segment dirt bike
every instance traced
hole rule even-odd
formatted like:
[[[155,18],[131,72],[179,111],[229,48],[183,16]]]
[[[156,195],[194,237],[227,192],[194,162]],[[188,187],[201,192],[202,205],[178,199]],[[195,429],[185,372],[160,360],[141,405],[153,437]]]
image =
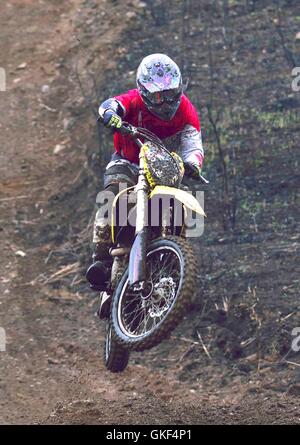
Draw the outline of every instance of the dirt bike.
[[[192,246],[184,237],[184,222],[182,217],[189,211],[205,216],[204,212],[195,197],[180,188],[184,172],[182,161],[174,152],[170,153],[159,138],[146,129],[134,127],[124,122],[120,130],[132,136],[140,148],[139,157],[139,173],[137,185],[120,192],[114,199],[114,209],[124,192],[135,195],[136,203],[134,210],[135,228],[128,232],[128,227],[122,227],[115,238],[115,221],[111,223],[112,237],[115,247],[109,251],[113,261],[109,286],[106,291],[101,292],[101,304],[98,313],[100,319],[106,319],[106,335],[104,351],[104,360],[106,368],[112,372],[121,372],[126,368],[131,351],[141,351],[152,348],[170,335],[171,331],[176,328],[194,300],[196,291],[195,281],[197,273],[197,262]],[[155,199],[158,210],[158,224],[153,226],[150,216],[154,216],[151,205]],[[164,206],[159,207],[162,198],[166,196],[170,198]],[[201,176],[202,182],[208,182]]]

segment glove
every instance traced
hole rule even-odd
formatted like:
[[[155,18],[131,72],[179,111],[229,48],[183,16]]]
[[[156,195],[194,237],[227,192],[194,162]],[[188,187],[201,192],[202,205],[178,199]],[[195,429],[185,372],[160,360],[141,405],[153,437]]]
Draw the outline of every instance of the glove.
[[[185,175],[198,180],[201,174],[201,168],[199,165],[190,163],[191,162],[185,162],[184,165],[185,171]]]
[[[122,125],[122,120],[121,118],[115,111],[111,110],[106,110],[103,117],[103,124],[107,127],[119,129]]]

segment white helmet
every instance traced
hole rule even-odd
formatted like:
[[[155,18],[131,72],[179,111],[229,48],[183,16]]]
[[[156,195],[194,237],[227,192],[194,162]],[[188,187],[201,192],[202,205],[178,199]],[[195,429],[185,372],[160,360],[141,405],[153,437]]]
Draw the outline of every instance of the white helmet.
[[[183,90],[182,83],[182,78],[180,70],[177,64],[169,57],[163,54],[153,54],[144,58],[140,64],[137,71],[137,86],[143,100],[149,111],[158,117],[163,120],[171,120],[176,113],[179,107]]]

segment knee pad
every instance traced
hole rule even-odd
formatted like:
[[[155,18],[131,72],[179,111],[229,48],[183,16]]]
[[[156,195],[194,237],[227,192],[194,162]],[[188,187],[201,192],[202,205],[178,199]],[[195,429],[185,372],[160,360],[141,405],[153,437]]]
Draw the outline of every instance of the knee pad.
[[[124,159],[118,159],[110,162],[107,166],[104,176],[104,188],[106,189],[113,184],[117,184],[123,182],[128,184],[128,187],[135,185],[137,183],[138,175],[138,166]]]

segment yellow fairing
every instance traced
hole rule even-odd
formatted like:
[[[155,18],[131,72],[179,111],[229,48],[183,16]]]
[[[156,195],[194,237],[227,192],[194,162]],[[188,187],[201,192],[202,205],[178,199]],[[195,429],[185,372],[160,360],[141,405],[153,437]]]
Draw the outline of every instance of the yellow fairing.
[[[149,184],[152,190],[155,186],[156,185],[154,180],[149,169],[149,167],[147,163],[147,160],[145,155],[148,150],[149,150],[149,146],[146,144],[145,144],[141,147],[140,151],[140,155],[143,159],[143,164],[145,175]]]
[[[152,192],[151,191],[150,198],[151,198],[156,195],[161,195],[159,194],[167,195],[171,195],[183,203],[186,207],[199,214],[206,217],[206,215],[199,203],[193,195],[183,190],[178,189],[173,187],[161,186],[156,186]]]

